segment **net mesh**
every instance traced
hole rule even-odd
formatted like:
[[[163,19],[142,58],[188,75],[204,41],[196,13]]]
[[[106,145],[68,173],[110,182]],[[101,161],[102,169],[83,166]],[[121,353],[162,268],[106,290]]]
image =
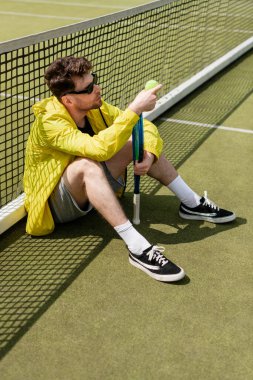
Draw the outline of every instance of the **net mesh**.
[[[82,218],[74,222],[61,225],[54,233],[42,238],[34,238],[24,233],[25,225],[24,219],[2,236],[0,243],[1,250],[0,261],[0,301],[1,305],[0,320],[0,358],[5,355],[76,278],[104,249],[108,250],[113,239],[115,245],[115,233],[96,212],[91,212],[88,219]],[[191,125],[179,125],[166,119],[176,119],[195,120],[201,123],[207,123],[220,125],[240,104],[252,94],[253,84],[253,55],[249,53],[218,76],[216,80],[208,83],[167,112],[157,123],[160,132],[164,140],[169,142],[165,147],[164,152],[177,167],[187,160],[210,135],[214,131],[208,128],[201,128]],[[158,241],[162,244],[180,244],[210,237],[214,233],[212,228],[199,228],[199,224],[190,224],[178,216],[178,200],[174,196],[157,194],[158,186],[157,182],[146,176],[141,179],[141,185],[145,192],[141,194],[141,225],[145,230],[145,237],[150,241]],[[127,258],[123,252],[121,243],[114,252],[110,251],[107,260],[119,267],[120,281],[129,282],[129,272],[124,270]],[[122,200],[124,209],[132,216],[132,193],[128,192]],[[98,277],[93,278],[91,287],[97,288],[96,278],[100,282],[112,277],[109,270],[103,273],[103,265]],[[160,234],[156,226],[163,224],[169,227],[166,235]],[[219,232],[231,230],[231,224],[219,225]],[[238,217],[234,228],[246,223],[246,219]],[[83,291],[84,301],[88,290],[84,285]],[[129,183],[132,178],[129,173]],[[158,206],[154,208],[155,201]],[[251,157],[249,154],[249,166]],[[72,307],[69,303],[66,307]],[[84,271],[84,280],[86,276]]]
[[[92,26],[88,23],[83,23],[70,33],[66,28],[28,39],[22,39],[14,43],[0,44],[0,108],[0,154],[1,166],[0,171],[1,205],[6,204],[22,190],[19,184],[22,178],[25,145],[33,118],[31,106],[36,100],[49,95],[43,80],[44,68],[57,57],[69,54],[85,55],[94,62],[94,69],[98,72],[106,100],[122,107],[141,89],[146,80],[153,78],[164,83],[164,92],[167,92],[252,35],[253,1],[197,1],[158,1],[155,9],[140,8],[140,12],[125,12],[116,20],[105,17],[102,22]],[[53,234],[37,240],[24,234],[25,220],[1,238],[1,284],[0,299],[2,307],[0,318],[1,333],[0,344],[0,357],[6,353],[81,272],[112,239],[113,231],[105,228],[102,218],[92,213],[88,224],[81,219],[76,230],[74,223],[64,225]],[[193,120],[213,124],[220,124],[252,91],[252,55],[248,54],[240,63],[240,67],[235,66],[224,75],[223,79],[208,85],[208,91],[195,96],[191,101],[187,100],[164,115],[165,118]],[[164,141],[171,141],[165,145],[165,152],[177,167],[212,133],[209,129],[188,127],[160,119],[157,124]],[[157,187],[157,183],[141,181],[145,192],[142,196],[142,209],[144,226],[151,226],[150,214],[154,225],[163,221],[172,226],[183,221],[178,220],[172,205],[169,214],[167,200],[155,214],[150,198]],[[193,230],[186,229],[184,233],[184,241],[192,241]],[[170,235],[171,243],[178,244],[178,233]],[[201,229],[202,237],[207,237],[210,229]],[[132,194],[127,194],[123,201],[127,204]],[[149,228],[149,238],[153,241],[152,228]],[[129,187],[132,178],[129,174]]]
[[[0,44],[0,156],[1,163],[0,180],[1,185],[0,206],[4,206],[22,191],[22,176],[24,169],[25,146],[33,118],[31,107],[37,100],[50,95],[44,83],[43,75],[46,67],[58,57],[69,55],[87,56],[93,63],[94,67],[99,76],[104,99],[112,104],[123,107],[143,88],[143,84],[152,77],[165,84],[162,90],[166,93],[248,38],[252,36],[253,5],[251,0],[243,0],[239,2],[235,0],[179,0],[177,1],[157,1],[153,9],[147,6],[139,7],[138,12],[120,12],[120,16],[115,20],[104,17],[101,26],[98,20],[92,27],[86,22],[78,24],[73,32],[68,32],[66,28],[41,35],[41,41],[33,43],[33,37],[18,40],[8,48],[8,43]],[[28,46],[23,45],[28,42]]]

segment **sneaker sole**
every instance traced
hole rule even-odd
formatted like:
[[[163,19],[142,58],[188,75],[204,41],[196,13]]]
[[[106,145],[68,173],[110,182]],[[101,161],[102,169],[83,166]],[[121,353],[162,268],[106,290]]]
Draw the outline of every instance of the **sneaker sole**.
[[[178,267],[182,270],[179,273],[170,275],[159,275],[149,271],[149,270],[144,267],[129,257],[129,261],[132,265],[141,270],[147,274],[151,277],[158,281],[165,282],[175,282],[180,280],[184,278],[185,277],[185,273],[183,269],[180,267]]]
[[[197,215],[199,216],[193,215],[191,215],[183,213],[180,210],[179,212],[179,216],[184,219],[193,220],[201,220],[206,221],[217,224],[222,223],[227,223],[232,221],[236,218],[235,214],[225,217],[216,218],[204,216]]]

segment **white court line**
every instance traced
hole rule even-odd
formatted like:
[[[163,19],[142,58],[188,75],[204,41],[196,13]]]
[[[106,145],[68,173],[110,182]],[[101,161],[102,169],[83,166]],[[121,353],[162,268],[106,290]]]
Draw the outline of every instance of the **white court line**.
[[[89,20],[86,18],[67,17],[65,16],[56,16],[52,15],[40,14],[28,13],[18,12],[4,11],[0,11],[0,14],[4,15],[23,16],[27,17],[40,18],[61,19],[78,21],[82,21]]]
[[[120,9],[124,10],[129,8],[128,6],[114,5],[110,4],[104,5],[98,2],[96,3],[90,3],[70,2],[56,1],[44,0],[40,0],[38,1],[36,0],[36,5],[37,4],[46,4],[59,5],[75,7],[93,8],[112,9]],[[34,0],[10,0],[7,2],[24,3],[34,3]]]
[[[42,100],[40,98],[36,98],[22,95],[14,95],[7,93],[2,93],[1,91],[0,95],[1,97],[8,98],[15,98],[21,100],[29,100],[38,101]]]
[[[160,120],[167,121],[179,124],[188,125],[190,125],[202,127],[213,129],[219,129],[227,131],[237,132],[249,134],[253,134],[253,131],[251,130],[237,128],[227,127],[225,126],[208,124],[196,122],[185,120],[175,119],[171,118],[167,118],[161,117]]]

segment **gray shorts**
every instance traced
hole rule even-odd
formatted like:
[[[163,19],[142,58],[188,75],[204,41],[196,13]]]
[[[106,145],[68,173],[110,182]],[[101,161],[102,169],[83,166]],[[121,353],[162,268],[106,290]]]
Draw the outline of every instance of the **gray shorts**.
[[[56,223],[62,223],[72,221],[85,215],[94,208],[90,202],[85,205],[83,209],[80,208],[66,187],[62,176],[60,180],[54,189],[49,199],[49,204],[50,208],[53,218]],[[121,190],[125,185],[124,181],[121,177],[117,180],[113,178],[106,165],[103,161],[102,164],[103,168],[108,181],[114,191],[117,192]]]

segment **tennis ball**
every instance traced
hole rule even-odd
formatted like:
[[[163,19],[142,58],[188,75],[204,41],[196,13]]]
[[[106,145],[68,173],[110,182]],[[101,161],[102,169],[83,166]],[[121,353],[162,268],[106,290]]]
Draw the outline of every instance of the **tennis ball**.
[[[155,87],[159,84],[156,80],[149,80],[147,83],[146,81],[145,90],[149,90]]]

